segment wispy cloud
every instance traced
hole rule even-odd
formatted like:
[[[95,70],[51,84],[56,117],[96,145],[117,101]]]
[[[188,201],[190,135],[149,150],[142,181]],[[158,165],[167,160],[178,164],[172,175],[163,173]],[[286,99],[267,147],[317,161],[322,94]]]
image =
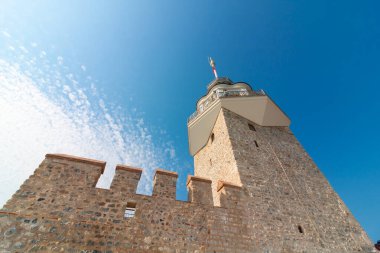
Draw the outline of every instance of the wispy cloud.
[[[2,31],[3,36],[9,38],[11,38],[11,36],[8,32],[4,31]]]
[[[115,165],[119,163],[128,164],[145,168],[139,187],[139,192],[146,193],[151,191],[151,183],[152,171],[156,168],[166,164],[173,168],[176,161],[176,153],[170,140],[159,140],[152,138],[153,134],[135,108],[122,108],[108,103],[97,91],[97,86],[84,65],[80,65],[76,70],[65,65],[64,56],[50,57],[48,50],[39,49],[36,42],[30,43],[30,48],[12,41],[12,36],[8,33],[2,31],[3,39],[8,39],[8,52],[0,51],[0,201],[0,205],[4,204],[38,165],[46,153],[65,153],[108,161],[104,176],[98,184],[102,187],[107,187],[110,183],[114,173]],[[158,133],[165,133],[165,130],[159,129]]]

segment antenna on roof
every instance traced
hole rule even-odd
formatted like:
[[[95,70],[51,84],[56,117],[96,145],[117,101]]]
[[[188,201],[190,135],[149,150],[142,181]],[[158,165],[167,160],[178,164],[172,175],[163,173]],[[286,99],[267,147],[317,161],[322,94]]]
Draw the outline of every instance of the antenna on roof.
[[[209,63],[212,68],[215,78],[216,80],[218,78],[217,71],[216,73],[215,63],[211,57],[208,57]]]

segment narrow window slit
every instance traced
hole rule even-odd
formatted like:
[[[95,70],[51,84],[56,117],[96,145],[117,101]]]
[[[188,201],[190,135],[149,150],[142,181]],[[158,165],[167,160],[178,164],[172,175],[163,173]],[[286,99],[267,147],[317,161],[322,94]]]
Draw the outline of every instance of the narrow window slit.
[[[302,233],[303,235],[304,231],[303,228],[301,227],[303,226],[298,225],[298,229],[299,233]]]
[[[259,146],[256,140],[254,142],[256,147],[260,147]]]
[[[249,123],[248,122],[249,129],[253,131],[256,131],[255,127],[253,126],[255,125],[253,125]]]
[[[212,144],[215,138],[215,136],[213,132],[211,135],[211,142]]]

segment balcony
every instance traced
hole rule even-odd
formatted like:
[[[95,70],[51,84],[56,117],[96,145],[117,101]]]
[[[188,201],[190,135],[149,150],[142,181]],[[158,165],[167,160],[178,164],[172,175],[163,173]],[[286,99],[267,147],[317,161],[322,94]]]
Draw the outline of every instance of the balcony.
[[[215,103],[218,99],[222,98],[231,97],[245,97],[260,96],[264,96],[266,95],[264,91],[263,90],[255,91],[244,89],[230,89],[226,90],[222,89],[216,89],[210,94],[198,105],[197,109],[188,119],[188,123],[189,123],[194,120],[199,116],[208,108]]]

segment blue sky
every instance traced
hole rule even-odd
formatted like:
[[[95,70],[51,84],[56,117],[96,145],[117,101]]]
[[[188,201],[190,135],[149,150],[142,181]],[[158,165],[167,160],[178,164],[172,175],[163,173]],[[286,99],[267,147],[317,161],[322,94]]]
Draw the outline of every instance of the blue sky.
[[[46,152],[65,152],[109,161],[109,167],[121,162],[144,167],[147,173],[139,187],[139,192],[149,192],[152,170],[157,167],[178,171],[180,175],[178,198],[186,199],[185,176],[193,173],[192,158],[188,152],[186,119],[195,109],[195,101],[205,93],[207,84],[213,78],[206,56],[215,58],[219,75],[250,83],[256,89],[263,88],[292,119],[291,128],[335,189],[373,240],[380,239],[378,216],[380,209],[379,193],[380,161],[378,126],[380,111],[379,89],[380,79],[380,21],[378,1],[308,1],[262,0],[251,1],[96,1],[2,1],[0,11],[0,114],[0,143],[7,143],[0,150],[2,204],[33,171]],[[107,179],[113,176],[111,169]]]

